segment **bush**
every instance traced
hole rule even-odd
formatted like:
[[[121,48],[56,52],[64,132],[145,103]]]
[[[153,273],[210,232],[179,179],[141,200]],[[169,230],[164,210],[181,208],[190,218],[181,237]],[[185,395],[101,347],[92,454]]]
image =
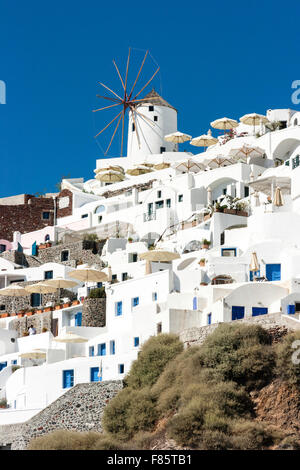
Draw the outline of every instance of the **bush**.
[[[257,325],[229,324],[223,323],[210,335],[206,339],[201,347],[200,352],[199,361],[203,367],[212,368],[222,375],[224,381],[234,381],[247,387],[247,389],[259,388],[265,385],[272,377],[273,370],[275,365],[275,357],[274,352],[270,344],[270,337],[266,330]]]
[[[89,293],[88,298],[106,298],[106,296],[105,287],[103,286],[99,288],[95,288],[91,289]]]
[[[133,435],[139,431],[143,431],[152,430],[156,421],[158,416],[155,405],[155,400],[149,389],[147,388],[140,390],[134,390],[130,388],[125,388],[114,398],[109,403],[105,409],[102,422],[105,431],[121,440],[131,439]]]
[[[58,430],[31,440],[27,448],[29,450],[92,450],[95,444],[99,439],[100,435],[99,433],[89,432],[85,433],[75,432],[64,430]]]
[[[285,381],[291,385],[296,385],[298,388],[300,385],[300,364],[295,364],[295,359],[299,361],[299,355],[296,351],[299,349],[299,345],[296,344],[297,348],[293,348],[292,345],[294,341],[300,340],[300,331],[294,332],[287,335],[282,342],[278,344],[277,349],[277,354],[276,369],[277,375],[281,377]]]
[[[143,346],[138,358],[132,365],[129,373],[126,377],[124,381],[127,386],[137,389],[147,386],[151,386],[155,383],[165,367],[167,363],[180,353],[183,349],[183,343],[181,343],[176,335],[168,334],[159,334],[161,335],[151,337]]]
[[[274,443],[274,439],[273,432],[264,425],[264,424],[253,421],[237,421],[232,427],[231,448],[237,450],[256,450],[266,448]]]

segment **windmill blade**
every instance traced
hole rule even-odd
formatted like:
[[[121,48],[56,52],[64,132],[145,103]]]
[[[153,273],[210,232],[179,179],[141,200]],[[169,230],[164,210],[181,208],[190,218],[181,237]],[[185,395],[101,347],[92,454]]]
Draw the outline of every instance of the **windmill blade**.
[[[105,155],[107,155],[107,153],[111,145],[115,135],[119,126],[120,122],[122,118],[122,116],[120,116],[115,129],[110,141],[109,145],[106,150]]]
[[[125,81],[124,96],[124,100],[126,100],[127,96],[127,86],[128,72],[130,56],[130,47],[129,50],[127,62],[126,73]]]
[[[114,59],[113,62],[113,63],[116,69],[121,82],[124,90],[125,92],[125,86],[122,78],[120,74],[119,70],[115,61]]]
[[[119,102],[119,104],[121,100],[114,98],[101,95],[98,95],[97,93],[96,97],[105,99],[111,101],[115,102]]]
[[[101,85],[112,93],[119,99],[122,101],[122,98],[118,95],[112,90],[108,87],[107,86],[100,82],[99,82]]]
[[[95,112],[110,108],[117,106],[120,106],[121,104],[122,103],[117,103],[115,104],[101,108],[94,110],[91,111],[94,112]]]
[[[134,98],[134,100],[138,97],[136,96],[140,96],[139,95],[146,87],[153,79],[156,74],[157,74],[160,69],[160,67],[158,67],[158,68],[152,76],[144,86]]]
[[[121,112],[117,114],[113,120],[98,133],[95,137],[95,138],[97,137],[112,124],[120,115],[121,113],[122,115],[123,111],[124,110],[120,111]]]
[[[129,99],[130,99],[136,84],[143,67],[147,56],[149,51],[147,50],[143,60],[140,68],[134,83],[130,93],[129,95]]]
[[[123,116],[122,127],[122,133],[121,148],[121,158],[123,155],[123,147],[124,131],[124,121],[125,111],[123,108],[123,114],[122,118]]]

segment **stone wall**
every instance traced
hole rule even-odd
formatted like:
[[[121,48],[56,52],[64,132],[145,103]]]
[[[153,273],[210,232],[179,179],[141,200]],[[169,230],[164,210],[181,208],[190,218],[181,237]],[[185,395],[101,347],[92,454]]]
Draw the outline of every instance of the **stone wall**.
[[[122,381],[108,381],[106,382],[79,384],[68,391],[47,407],[25,423],[13,425],[0,426],[0,446],[11,444],[11,450],[25,450],[31,439],[48,433],[58,429],[62,429],[81,432],[93,431],[98,432],[102,432],[101,420],[105,406],[123,387]]]
[[[276,327],[282,327],[282,332],[292,330],[300,329],[300,324],[291,318],[285,316],[280,313],[274,313],[272,314],[263,315],[255,317],[248,317],[241,320],[235,320],[234,323],[240,323],[259,324],[263,327],[269,330],[273,329]],[[184,343],[185,347],[188,347],[192,345],[199,345],[203,343],[207,336],[213,332],[219,325],[219,322],[214,324],[205,326],[197,328],[193,328],[185,330],[179,335],[181,341]]]
[[[52,226],[54,221],[54,202],[52,198],[41,197],[37,197],[30,195],[24,195],[24,204],[10,205],[0,205],[0,238],[12,241],[14,231],[18,231],[22,234],[38,230],[50,225]],[[43,212],[49,212],[49,219],[43,219]]]
[[[34,314],[30,316],[18,317],[10,322],[10,329],[16,330],[18,334],[18,337],[22,337],[25,332],[28,332],[28,329],[31,325],[35,327],[37,335],[38,334],[42,333],[43,328],[45,328],[50,332],[52,328],[52,311],[48,312],[44,312],[40,314]]]
[[[104,327],[106,323],[106,298],[86,298],[83,303],[82,316],[82,326],[95,327]]]
[[[77,265],[84,264],[94,265],[101,269],[104,265],[100,258],[103,246],[105,242],[96,243],[84,240],[76,241],[77,242],[62,243],[45,249],[39,250],[38,259],[42,261],[42,263],[55,262],[76,268]],[[62,261],[62,251],[68,251],[68,261]]]

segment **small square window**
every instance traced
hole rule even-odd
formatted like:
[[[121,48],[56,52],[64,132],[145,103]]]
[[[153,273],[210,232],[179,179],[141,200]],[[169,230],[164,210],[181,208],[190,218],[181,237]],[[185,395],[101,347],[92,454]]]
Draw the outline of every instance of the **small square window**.
[[[61,253],[61,261],[68,261],[69,257],[69,250],[63,250]]]
[[[81,216],[82,220],[83,218],[87,218],[88,216],[88,214],[82,214]]]
[[[134,297],[136,298],[132,298],[132,307],[135,307],[139,305],[139,297]]]
[[[171,199],[167,199],[166,202],[167,209],[168,208],[172,207],[171,206]]]
[[[118,366],[118,370],[119,374],[123,374],[124,372],[124,364],[119,364]]]
[[[158,120],[158,116],[154,116],[154,121],[157,122]]]
[[[162,331],[162,323],[160,322],[161,323],[157,323],[157,334],[160,334]]]
[[[134,347],[138,347],[139,345],[139,337],[135,337],[134,340]]]
[[[44,279],[46,280],[53,279],[53,271],[45,271],[44,274]]]
[[[154,111],[154,106],[149,106],[149,111],[152,112]]]
[[[162,153],[166,151],[166,148],[164,147],[160,147],[160,153]]]
[[[49,220],[50,216],[50,212],[46,211],[48,212],[43,212],[42,215],[43,220]]]
[[[178,202],[183,202],[183,194],[180,194],[178,197]]]
[[[106,354],[106,343],[101,343],[103,344],[98,344],[98,356],[105,356]]]
[[[128,273],[126,272],[124,273],[122,273],[122,281],[126,281],[128,278]]]

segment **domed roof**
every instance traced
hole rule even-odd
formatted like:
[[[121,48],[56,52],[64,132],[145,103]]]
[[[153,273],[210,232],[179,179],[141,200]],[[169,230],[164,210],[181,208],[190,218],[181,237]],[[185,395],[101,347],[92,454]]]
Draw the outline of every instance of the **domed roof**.
[[[150,104],[161,106],[168,107],[177,111],[177,110],[166,101],[156,92],[154,88],[142,99],[144,100],[136,105],[137,107],[140,106],[146,105],[146,103],[152,103]],[[149,102],[148,100],[149,97]]]

